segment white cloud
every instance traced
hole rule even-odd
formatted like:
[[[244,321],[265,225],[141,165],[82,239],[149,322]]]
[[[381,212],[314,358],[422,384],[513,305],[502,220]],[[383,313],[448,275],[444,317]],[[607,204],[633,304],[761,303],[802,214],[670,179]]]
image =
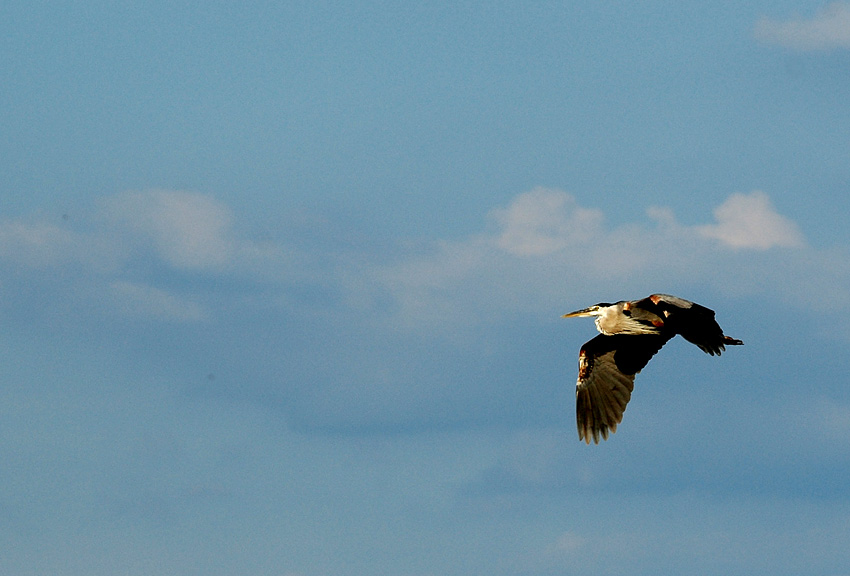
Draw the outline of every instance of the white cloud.
[[[109,220],[151,240],[159,254],[164,260],[176,268],[193,270],[222,268],[231,262],[236,248],[232,228],[232,217],[229,209],[208,196],[194,192],[163,190],[151,190],[140,192],[126,192],[109,198],[105,203],[105,214]]]
[[[76,238],[68,231],[57,226],[44,223],[35,223],[31,224],[15,221],[0,223],[0,258],[15,260],[35,267],[49,265],[68,258],[68,254],[76,243]]]
[[[76,296],[121,313],[167,320],[195,321],[207,317],[202,305],[157,286],[157,267],[136,266],[134,260],[138,258],[163,263],[188,275],[199,272],[273,285],[288,282],[297,268],[302,277],[309,274],[309,265],[295,266],[296,260],[303,265],[303,259],[284,245],[273,242],[257,242],[236,233],[231,209],[207,195],[185,191],[152,190],[140,192],[125,192],[103,199],[98,214],[87,219],[82,213],[72,221],[18,220],[0,221],[0,264],[7,270],[26,270],[33,274],[47,273],[54,278],[56,269],[74,269],[78,271],[63,277],[63,282],[77,290]]]
[[[189,272],[237,273],[258,279],[283,280],[293,271],[295,262],[300,256],[286,246],[272,242],[257,242],[238,234],[235,229],[232,211],[225,205],[207,195],[195,192],[168,190],[150,190],[139,192],[124,192],[108,198],[103,203],[102,215],[111,225],[113,242],[124,242],[127,252],[144,253],[152,248],[158,258],[172,267]]]
[[[776,212],[765,192],[755,191],[750,194],[733,194],[714,211],[716,223],[697,227],[696,230],[703,236],[714,239],[731,248],[744,249],[765,250],[775,247],[798,247],[803,245],[803,236],[796,224],[792,221]]]
[[[845,285],[843,267],[831,265],[834,257],[808,247],[796,223],[775,211],[766,193],[734,194],[716,209],[714,222],[696,226],[680,225],[671,209],[657,206],[646,210],[650,218],[616,226],[606,225],[602,211],[581,206],[572,195],[562,191],[539,188],[517,196],[509,205],[490,211],[497,229],[452,242],[439,242],[428,252],[415,255],[394,264],[371,268],[360,275],[360,279],[370,277],[377,309],[405,329],[421,329],[425,326],[445,325],[456,334],[459,326],[471,327],[491,316],[504,318],[506,314],[554,314],[565,306],[663,290],[691,295],[694,287],[741,295],[770,291],[772,296],[800,303],[830,292],[839,301],[850,300]],[[783,276],[789,269],[798,271],[793,282]],[[380,294],[390,294],[392,306]],[[827,266],[831,273],[820,273]]]
[[[79,264],[92,300],[117,307],[124,313],[190,321],[205,318],[204,296],[183,295],[159,284],[155,268],[132,265],[137,254],[154,258],[186,274],[201,272],[282,288],[277,301],[286,303],[284,286],[295,274],[334,291],[341,289],[348,297],[345,304],[369,318],[417,331],[444,325],[460,338],[459,325],[474,331],[478,323],[512,314],[555,315],[565,306],[655,291],[691,294],[694,286],[738,294],[765,293],[791,301],[810,302],[824,295],[837,302],[850,302],[847,288],[850,262],[841,250],[826,251],[809,248],[795,222],[777,212],[764,192],[732,195],[716,209],[714,221],[698,226],[683,226],[668,207],[653,207],[630,223],[611,226],[600,209],[584,206],[564,191],[538,188],[516,196],[513,201],[488,213],[491,228],[455,241],[439,241],[388,264],[364,264],[363,257],[329,263],[324,255],[297,256],[278,243],[257,243],[236,233],[233,214],[226,206],[202,194],[177,191],[126,192],[104,200],[100,220],[91,221],[84,235],[66,223],[0,222],[0,259],[5,265],[48,269],[69,264]],[[788,281],[782,273],[794,269],[796,280]]]
[[[786,21],[779,21],[764,17],[757,22],[755,29],[755,37],[766,43],[779,45],[802,51],[826,50],[838,48],[850,48],[850,2],[832,2],[820,10],[810,19],[797,18]]]
[[[500,223],[502,230],[495,243],[501,248],[512,254],[523,256],[545,255],[562,250],[567,246],[585,241],[599,232],[603,219],[601,211],[581,208],[571,196],[542,188],[538,188],[529,192],[519,195],[507,209],[495,209],[491,214]]]
[[[258,244],[239,237],[234,233],[231,210],[213,198],[199,193],[182,191],[152,190],[140,192],[125,192],[103,199],[100,219],[93,222],[86,233],[79,232],[70,225],[39,221],[12,220],[0,223],[0,259],[35,268],[80,263],[106,269],[114,268],[127,260],[134,253],[154,252],[157,257],[174,268],[190,271],[211,270],[216,271],[246,265],[257,267],[283,262],[289,255],[282,247],[271,244]]]

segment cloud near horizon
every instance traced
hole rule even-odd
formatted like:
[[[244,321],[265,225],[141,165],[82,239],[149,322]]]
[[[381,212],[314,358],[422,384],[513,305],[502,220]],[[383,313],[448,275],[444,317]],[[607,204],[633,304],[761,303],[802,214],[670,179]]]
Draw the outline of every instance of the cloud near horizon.
[[[740,295],[768,289],[786,291],[785,298],[797,297],[793,282],[781,281],[765,284],[753,279],[777,276],[791,262],[811,268],[817,252],[807,247],[804,237],[795,222],[777,212],[766,193],[733,194],[714,211],[714,222],[695,226],[681,225],[669,208],[648,207],[646,220],[608,227],[602,211],[581,206],[574,196],[559,190],[538,188],[516,196],[508,206],[492,209],[488,216],[495,229],[452,242],[437,242],[429,254],[417,256],[377,269],[374,275],[399,306],[397,318],[405,325],[470,322],[492,315],[492,311],[534,313],[551,313],[550,306],[571,300],[619,298],[632,292],[679,290],[687,294],[695,287]],[[810,291],[808,286],[796,288],[798,292]]]
[[[405,326],[450,326],[515,312],[547,314],[565,299],[617,298],[626,293],[709,286],[721,292],[743,294],[766,290],[753,277],[775,276],[791,262],[813,272],[800,277],[823,277],[819,286],[804,285],[805,280],[772,282],[770,286],[790,299],[804,293],[808,299],[826,291],[850,301],[843,288],[845,266],[830,266],[829,259],[842,256],[808,248],[796,223],[777,212],[766,193],[733,194],[714,211],[714,222],[695,226],[682,226],[669,208],[649,207],[646,219],[611,227],[600,209],[581,206],[574,196],[559,190],[537,188],[516,196],[507,206],[493,208],[487,215],[490,226],[459,241],[433,240],[429,247],[401,254],[392,264],[370,264],[370,258],[338,256],[330,269],[317,263],[328,259],[328,254],[299,254],[299,269],[322,267],[311,279],[345,298],[336,304]],[[173,284],[163,284],[153,269],[129,266],[139,255],[180,272],[188,278],[200,273],[212,280],[218,275],[241,278],[249,285],[262,282],[279,292],[280,302],[297,302],[286,297],[288,273],[295,268],[293,252],[279,242],[260,243],[236,232],[232,210],[210,196],[193,192],[157,190],[122,193],[103,199],[101,212],[84,233],[65,223],[0,221],[0,263],[37,270],[78,263],[102,293],[92,297],[124,314],[145,315],[153,319],[193,322],[209,318],[202,298],[190,282],[177,293]],[[830,274],[815,274],[813,267],[830,268]]]
[[[764,43],[778,45],[800,51],[812,51],[850,48],[850,2],[831,2],[821,9],[811,18],[805,19],[799,17],[785,21],[780,21],[765,17],[761,18],[755,25],[755,37]]]
[[[158,320],[192,322],[207,319],[209,315],[203,304],[197,300],[190,287],[179,294],[172,286],[156,285],[161,282],[154,270],[158,264],[178,272],[188,279],[196,275],[242,277],[258,282],[279,281],[287,276],[297,256],[288,246],[266,242],[256,242],[236,232],[232,210],[209,195],[179,190],[149,190],[122,192],[102,199],[97,213],[79,219],[83,223],[23,219],[0,221],[0,264],[34,272],[76,267],[78,273],[67,277],[66,282],[83,279],[90,298],[103,311]],[[135,265],[138,260],[154,264],[153,268]]]

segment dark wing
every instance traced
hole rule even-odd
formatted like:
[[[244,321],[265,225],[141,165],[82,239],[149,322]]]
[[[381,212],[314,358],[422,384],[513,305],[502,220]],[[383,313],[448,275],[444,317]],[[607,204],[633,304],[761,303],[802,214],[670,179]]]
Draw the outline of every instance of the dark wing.
[[[589,444],[591,439],[598,444],[600,436],[607,441],[609,431],[613,434],[621,421],[634,387],[635,376],[670,338],[671,335],[599,335],[582,346],[579,359],[579,372],[576,391],[576,410],[579,439]]]
[[[665,328],[674,334],[678,334],[710,355],[720,355],[727,345],[743,345],[742,341],[724,335],[722,330],[715,319],[715,312],[703,306],[677,297],[663,294],[656,294],[635,303],[633,306],[648,310],[662,318],[665,324]]]

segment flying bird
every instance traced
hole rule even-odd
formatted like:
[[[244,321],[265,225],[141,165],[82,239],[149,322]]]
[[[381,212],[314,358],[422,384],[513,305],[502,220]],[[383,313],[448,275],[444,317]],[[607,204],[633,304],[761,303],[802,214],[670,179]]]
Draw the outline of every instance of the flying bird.
[[[567,314],[563,318],[595,316],[595,324],[600,334],[582,345],[579,356],[579,370],[576,392],[576,408],[579,439],[589,444],[591,440],[598,444],[600,438],[607,440],[609,433],[616,432],[634,387],[635,376],[668,341],[678,334],[710,355],[720,355],[727,345],[743,345],[742,341],[725,335],[715,319],[714,311],[684,299],[664,294],[655,294],[640,300],[601,303]]]

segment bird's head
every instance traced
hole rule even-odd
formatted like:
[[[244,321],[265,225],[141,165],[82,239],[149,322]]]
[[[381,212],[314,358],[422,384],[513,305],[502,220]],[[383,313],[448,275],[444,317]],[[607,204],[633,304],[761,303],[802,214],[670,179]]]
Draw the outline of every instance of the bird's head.
[[[621,301],[614,303],[601,303],[564,315],[565,318],[578,317],[594,317],[597,330],[605,335],[618,334],[634,334],[657,333],[656,327],[641,320],[633,317],[633,303],[626,301]]]
[[[599,303],[586,308],[563,315],[562,318],[585,317],[597,317],[603,314],[606,309],[613,305],[609,303]]]

